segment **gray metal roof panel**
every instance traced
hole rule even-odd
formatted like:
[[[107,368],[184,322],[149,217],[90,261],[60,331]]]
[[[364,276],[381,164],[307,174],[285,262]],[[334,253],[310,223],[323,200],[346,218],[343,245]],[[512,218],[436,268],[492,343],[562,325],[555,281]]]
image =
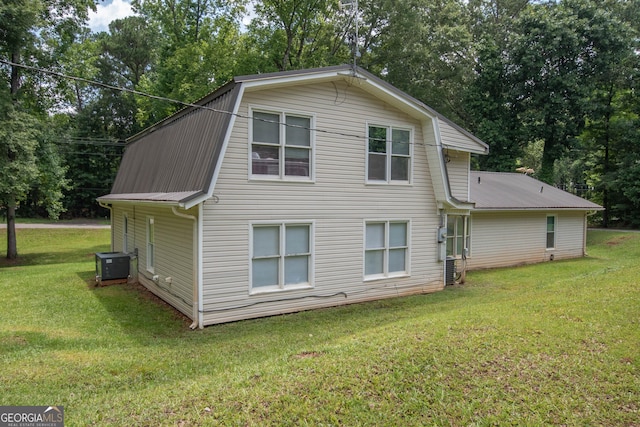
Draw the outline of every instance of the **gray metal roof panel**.
[[[603,208],[599,205],[520,173],[511,173],[471,171],[470,178],[470,200],[475,203],[475,210],[526,210],[553,209],[576,210],[602,210]]]
[[[203,108],[192,107],[177,113],[179,120],[171,117],[155,126],[135,136],[127,146],[110,194],[155,193],[170,193],[199,191],[207,192],[217,163],[240,88],[234,85],[215,98],[206,100]]]

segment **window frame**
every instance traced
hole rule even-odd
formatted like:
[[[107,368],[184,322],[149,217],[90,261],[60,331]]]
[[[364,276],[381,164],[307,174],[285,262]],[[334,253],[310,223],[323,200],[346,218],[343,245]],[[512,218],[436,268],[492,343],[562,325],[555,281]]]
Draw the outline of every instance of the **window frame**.
[[[274,181],[280,181],[304,183],[311,183],[315,182],[315,164],[316,114],[314,113],[265,106],[253,105],[249,105],[248,132],[248,174],[249,180]],[[253,144],[265,146],[277,147],[278,151],[278,174],[259,174],[253,173]],[[254,142],[254,113],[272,114],[278,116],[278,144],[263,142]],[[309,176],[297,175],[286,175],[286,147],[301,149],[308,149],[309,153]],[[309,147],[294,145],[287,145],[287,130],[289,127],[286,123],[287,117],[301,118],[309,120]]]
[[[283,220],[276,220],[272,221],[253,221],[249,223],[249,294],[251,295],[314,288],[315,284],[315,272],[314,268],[315,264],[315,221]],[[286,254],[286,231],[287,227],[295,227],[297,226],[306,226],[308,229],[308,252],[304,254],[308,259],[307,269],[308,273],[307,282],[286,285],[285,281],[286,277],[285,265],[287,257],[294,257],[303,256],[300,254]],[[266,228],[269,227],[278,227],[278,254],[264,257],[254,257],[254,230],[257,228]],[[254,287],[254,277],[253,268],[254,260],[259,259],[267,259],[270,258],[278,258],[278,284],[269,286],[264,286]]]
[[[385,124],[378,122],[371,121],[366,123],[365,154],[365,183],[370,184],[395,185],[411,185],[413,176],[414,152],[414,140],[415,130],[413,126]],[[385,163],[385,179],[370,179],[370,155],[375,152],[370,152],[370,138],[371,128],[384,128],[386,132]],[[393,154],[393,130],[409,132],[409,155]],[[408,159],[407,172],[407,180],[392,179],[393,172],[392,168],[394,156],[396,158],[400,157]]]
[[[147,216],[146,219],[146,267],[147,271],[151,273],[155,273],[155,261],[156,257],[155,244],[155,221],[153,216]]]
[[[461,259],[464,254],[464,249],[467,249],[466,258],[470,258],[472,253],[471,248],[472,235],[471,232],[472,228],[471,217],[470,215],[465,215],[447,214],[446,223],[447,232],[446,241],[446,257],[454,257],[457,259]],[[451,218],[455,218],[454,227],[454,235],[449,235],[449,221]],[[458,219],[462,218],[462,233],[458,232]],[[462,238],[462,249],[459,255],[458,253],[458,243]],[[449,247],[452,246],[452,253],[449,255]],[[451,241],[453,245],[449,245]]]
[[[399,218],[401,219],[365,219],[363,223],[363,266],[362,270],[363,278],[365,282],[391,278],[411,277],[411,236],[412,225],[409,219]],[[380,248],[367,248],[367,225],[384,224],[384,247]],[[379,251],[383,249],[383,266],[382,273],[367,274],[367,252]],[[390,246],[390,234],[389,232],[391,224],[405,224],[406,229],[405,246]],[[403,271],[389,271],[390,263],[389,252],[394,249],[399,249],[404,248],[405,268]]]
[[[547,251],[555,250],[557,245],[557,215],[553,214],[546,215],[545,228],[545,247]],[[553,230],[549,231],[549,219],[553,217]],[[550,233],[553,237],[553,245],[549,247],[549,241]]]
[[[128,234],[129,222],[128,213],[124,212],[123,214],[122,239],[122,252],[127,253],[128,253],[128,238],[129,232]]]

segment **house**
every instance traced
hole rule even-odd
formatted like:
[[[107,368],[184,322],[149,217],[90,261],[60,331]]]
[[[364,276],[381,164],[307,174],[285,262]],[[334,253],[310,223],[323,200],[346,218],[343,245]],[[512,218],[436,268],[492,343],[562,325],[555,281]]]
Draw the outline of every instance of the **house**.
[[[476,230],[471,185],[470,154],[487,154],[488,146],[427,106],[362,69],[343,66],[238,77],[205,98],[130,138],[111,192],[97,200],[111,210],[112,250],[132,253],[138,281],[193,320],[192,328],[223,322],[441,290],[447,281],[448,252],[454,256],[471,251],[467,259],[476,257]],[[445,233],[447,224],[454,224],[451,236]]]
[[[579,257],[586,255],[587,214],[604,209],[596,204],[520,173],[506,173],[470,171],[470,199],[475,205],[470,217],[471,226],[473,231],[466,261],[468,269],[500,267]]]

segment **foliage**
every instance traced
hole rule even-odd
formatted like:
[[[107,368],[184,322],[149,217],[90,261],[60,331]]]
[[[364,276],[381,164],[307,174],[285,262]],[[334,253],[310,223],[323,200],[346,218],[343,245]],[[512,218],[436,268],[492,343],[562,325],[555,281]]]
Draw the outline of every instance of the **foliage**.
[[[3,111],[0,129],[0,152],[9,154],[0,158],[0,173],[3,178],[0,182],[0,199],[4,205],[10,197],[16,202],[22,201],[38,176],[38,172],[36,152],[38,147],[38,140],[40,136],[39,127],[39,122],[30,115],[19,110],[10,104],[3,105]]]
[[[2,102],[20,101],[16,109],[40,122],[39,129],[55,129],[57,135],[40,138],[61,147],[61,161],[67,167],[63,206],[70,215],[105,215],[94,199],[108,190],[118,167],[122,141],[182,108],[181,102],[194,102],[238,75],[317,67],[354,62],[444,114],[488,143],[491,154],[474,159],[474,164],[485,170],[512,171],[519,166],[534,168],[537,177],[572,191],[583,191],[606,208],[602,220],[604,226],[640,224],[636,175],[640,152],[638,148],[638,94],[640,10],[638,2],[619,0],[572,0],[550,1],[514,0],[360,0],[358,12],[354,2],[333,0],[262,1],[194,0],[133,0],[136,15],[112,22],[107,32],[92,34],[84,25],[87,10],[96,6],[92,0],[64,0],[44,1],[5,0],[0,6],[0,54],[4,58],[99,82],[95,85],[1,65],[7,76]],[[43,214],[43,193],[32,187],[23,206]],[[131,91],[149,93],[152,97],[133,95]]]
[[[634,233],[588,232],[588,258],[514,268],[470,272],[465,285],[448,287],[441,292],[218,325],[198,331],[188,331],[188,322],[139,287],[116,285],[99,288],[89,286],[95,273],[92,252],[109,250],[109,230],[19,230],[23,254],[19,264],[0,261],[0,287],[5,305],[0,313],[0,356],[2,360],[0,406],[24,402],[53,402],[64,405],[67,425],[416,425],[635,425],[640,397],[640,334],[637,317],[640,293],[635,279],[640,273],[640,235]]]

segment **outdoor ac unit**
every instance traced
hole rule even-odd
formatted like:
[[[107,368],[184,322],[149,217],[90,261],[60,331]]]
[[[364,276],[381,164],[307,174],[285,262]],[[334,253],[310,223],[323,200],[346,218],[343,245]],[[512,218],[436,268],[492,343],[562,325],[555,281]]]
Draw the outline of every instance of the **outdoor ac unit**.
[[[99,283],[103,281],[118,280],[127,280],[129,276],[130,257],[127,253],[113,252],[95,253],[96,267],[96,281]]]
[[[455,258],[451,257],[447,257],[445,261],[445,281],[446,285],[451,285],[455,284],[456,271]]]

